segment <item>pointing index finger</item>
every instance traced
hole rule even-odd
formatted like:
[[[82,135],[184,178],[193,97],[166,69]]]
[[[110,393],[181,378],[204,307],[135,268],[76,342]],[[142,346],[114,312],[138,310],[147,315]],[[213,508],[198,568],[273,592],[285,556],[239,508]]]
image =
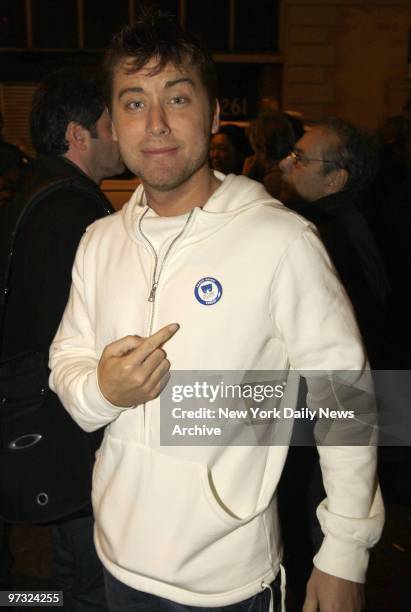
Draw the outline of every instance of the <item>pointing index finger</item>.
[[[145,339],[141,345],[136,350],[136,355],[143,361],[155,350],[160,347],[172,337],[176,332],[179,328],[179,324],[172,324],[164,327]]]

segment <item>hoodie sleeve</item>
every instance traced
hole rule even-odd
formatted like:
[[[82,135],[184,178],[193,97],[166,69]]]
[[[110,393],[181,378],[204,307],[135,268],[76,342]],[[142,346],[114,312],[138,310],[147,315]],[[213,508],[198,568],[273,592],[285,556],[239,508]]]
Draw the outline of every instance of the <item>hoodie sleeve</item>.
[[[317,385],[315,375],[310,386],[309,375],[318,370],[332,377],[334,372],[355,372],[354,378],[361,378],[367,366],[366,356],[350,302],[320,241],[311,229],[307,228],[288,246],[274,276],[271,298],[271,311],[274,324],[283,338],[291,367],[307,378],[308,392],[307,401],[315,407],[321,385]],[[364,582],[368,563],[369,549],[379,540],[384,522],[384,509],[376,475],[376,446],[337,445],[317,445],[327,498],[318,507],[317,514],[325,537],[318,553],[314,559],[315,566],[326,573],[357,582]],[[336,397],[335,401],[341,406],[340,398]]]
[[[115,406],[106,400],[99,388],[97,377],[97,368],[100,357],[96,351],[94,334],[87,307],[84,286],[83,270],[85,242],[87,238],[87,233],[80,243],[75,260],[72,275],[72,284],[68,302],[62,320],[50,349],[50,355],[49,366],[51,370],[49,382],[50,388],[57,393],[63,405],[80,427],[89,432],[96,430],[117,418],[126,407]]]

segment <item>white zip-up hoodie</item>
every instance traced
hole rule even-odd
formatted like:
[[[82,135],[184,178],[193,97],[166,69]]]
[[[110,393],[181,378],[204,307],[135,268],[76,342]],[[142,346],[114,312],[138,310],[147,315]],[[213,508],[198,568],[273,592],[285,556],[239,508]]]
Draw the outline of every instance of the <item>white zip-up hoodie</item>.
[[[244,177],[218,175],[223,182],[203,208],[194,208],[177,239],[157,267],[149,234],[145,232],[154,218],[157,243],[164,226],[164,238],[170,238],[170,219],[144,216],[148,208],[140,206],[145,194],[140,186],[122,212],[92,224],[80,244],[73,271],[73,285],[66,310],[51,350],[51,384],[76,422],[88,432],[107,424],[104,441],[97,457],[93,480],[96,548],[103,563],[112,575],[131,587],[193,606],[221,606],[235,603],[254,595],[277,575],[281,557],[275,493],[288,450],[281,446],[159,446],[160,400],[126,410],[112,405],[100,393],[95,372],[99,358],[106,344],[132,333],[144,336],[174,321],[182,326],[165,348],[174,370],[363,370],[366,360],[350,304],[323,247],[309,223],[270,198],[262,186]],[[314,564],[323,571],[351,580],[364,581],[369,548],[378,540],[383,522],[383,508],[375,477],[375,447],[322,447],[319,451],[327,497],[317,509],[325,537]],[[206,306],[194,296],[198,280],[212,277],[222,286],[221,300]],[[155,301],[147,301],[154,284]],[[294,520],[299,520],[297,507]]]

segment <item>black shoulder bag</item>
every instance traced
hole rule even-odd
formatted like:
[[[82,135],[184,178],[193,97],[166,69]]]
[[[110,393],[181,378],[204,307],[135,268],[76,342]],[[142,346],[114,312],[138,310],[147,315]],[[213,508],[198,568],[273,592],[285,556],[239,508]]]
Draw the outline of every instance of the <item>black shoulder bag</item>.
[[[22,183],[24,190],[0,210],[0,293],[0,515],[9,522],[49,523],[77,512],[89,512],[92,467],[94,463],[94,453],[101,440],[101,430],[88,435],[80,429],[60,403],[57,397],[48,387],[48,354],[30,351],[10,356],[10,350],[6,349],[7,323],[13,288],[13,251],[19,231],[28,219],[30,212],[46,197],[55,191],[67,188],[90,193],[89,186],[78,177],[68,177],[32,183],[31,179]],[[98,200],[107,215],[112,211],[109,202],[105,203],[99,193]]]
[[[49,391],[46,358],[41,352],[29,351],[0,360],[0,453],[7,453],[10,477],[1,477],[0,492],[2,499],[2,506],[13,508],[17,505],[13,499],[18,483],[13,482],[13,458],[40,443],[42,435],[36,431],[34,415],[42,406]],[[10,202],[6,205],[8,209],[1,210],[3,220],[10,229],[6,243],[1,245],[2,259],[0,306],[0,344],[1,354],[3,358],[3,348],[7,302],[9,292],[14,246],[19,229],[37,203],[52,193],[73,183],[71,178],[61,178],[42,183],[28,198]],[[11,509],[10,516],[5,516],[9,520],[20,520]],[[29,471],[32,466],[26,465],[25,469]],[[24,517],[25,509],[22,507],[21,512]],[[20,500],[24,499],[23,491]],[[43,502],[39,498],[38,505]],[[10,504],[7,502],[10,495]]]

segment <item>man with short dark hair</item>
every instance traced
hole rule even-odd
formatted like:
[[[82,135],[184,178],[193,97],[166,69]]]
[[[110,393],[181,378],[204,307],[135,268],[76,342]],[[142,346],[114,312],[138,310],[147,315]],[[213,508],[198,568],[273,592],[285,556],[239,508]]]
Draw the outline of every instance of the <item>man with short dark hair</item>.
[[[39,157],[28,168],[18,194],[2,211],[2,243],[8,244],[15,222],[15,215],[27,202],[37,200],[18,232],[13,251],[11,273],[5,307],[4,332],[1,349],[2,359],[28,351],[37,351],[47,365],[48,352],[66,304],[71,282],[71,270],[78,243],[87,226],[99,218],[112,213],[112,207],[98,185],[103,178],[121,173],[124,169],[117,145],[112,139],[110,118],[98,82],[78,69],[63,69],[46,76],[34,94],[31,115],[32,140]],[[0,465],[0,514],[9,522],[52,523],[53,563],[52,588],[64,590],[64,609],[74,611],[102,611],[106,609],[101,565],[96,555],[92,539],[93,523],[91,504],[91,476],[95,452],[101,442],[102,431],[87,435],[69,418],[56,395],[44,388],[44,402],[36,413],[23,415],[21,421],[2,424],[2,451]],[[24,441],[18,432],[35,436],[23,451],[12,453],[10,449]],[[61,184],[46,195],[47,188],[61,180]]]
[[[160,406],[158,395],[168,382],[170,362],[175,370],[240,370],[337,369],[364,369],[364,355],[352,313],[322,246],[308,224],[271,198],[261,185],[245,177],[212,172],[208,165],[209,135],[217,132],[219,123],[211,59],[196,38],[167,17],[155,12],[124,29],[114,40],[108,58],[110,106],[114,133],[126,164],[143,182],[120,214],[94,224],[81,243],[73,270],[73,284],[66,311],[50,352],[51,384],[74,419],[88,432],[107,425],[92,480],[96,548],[104,566],[109,608],[112,612],[146,610],[188,611],[213,609],[226,612],[278,610],[281,549],[277,520],[275,492],[287,451],[285,446],[162,446],[159,438]],[[382,523],[382,504],[375,478],[375,449],[368,447],[320,448],[329,497],[319,508],[326,540],[316,559],[305,609],[360,611],[368,547],[378,539]],[[321,325],[323,337],[314,333]]]
[[[63,69],[47,75],[33,96],[30,119],[32,143],[40,159],[33,172],[65,177],[73,166],[98,186],[103,179],[123,172],[124,166],[120,157],[117,144],[113,142],[111,134],[111,120],[106,109],[99,83],[77,69]],[[54,162],[60,171],[55,170]]]

